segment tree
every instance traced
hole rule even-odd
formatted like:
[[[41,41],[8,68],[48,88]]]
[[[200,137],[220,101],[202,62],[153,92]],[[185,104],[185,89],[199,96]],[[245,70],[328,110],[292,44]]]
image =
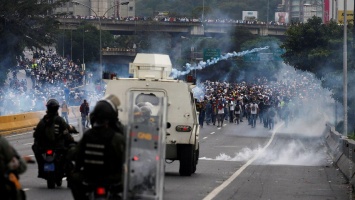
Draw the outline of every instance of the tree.
[[[285,63],[289,64],[297,69],[314,73],[322,82],[323,87],[331,89],[333,94],[333,98],[339,102],[343,102],[343,30],[343,26],[339,26],[336,22],[332,21],[326,24],[321,24],[321,18],[313,17],[304,24],[292,25],[286,32],[286,39],[281,47],[286,51],[282,56],[284,59]],[[350,51],[351,47],[348,48],[348,91],[354,91],[355,87],[355,71],[353,57],[353,51]],[[349,102],[348,107],[348,122],[355,122],[355,94],[349,92],[347,97]],[[348,130],[352,132],[354,128],[354,123],[349,123],[349,128]],[[348,43],[350,44],[352,38],[348,38]]]
[[[58,39],[56,42],[56,48],[59,54],[63,56],[69,58],[72,54],[72,60],[75,61],[80,60],[81,64],[84,58],[85,63],[91,62],[99,62],[100,56],[100,50],[99,52],[100,44],[99,45],[100,37],[100,31],[94,26],[88,23],[84,23],[84,24],[72,30],[61,30],[58,34]],[[110,47],[114,47],[114,40],[113,36],[110,32],[102,30],[101,35],[102,44],[102,48]]]
[[[27,0],[23,1],[19,0],[1,0],[0,3],[0,65],[0,71],[5,72],[0,74],[0,87],[4,84],[10,66],[16,66],[16,56],[21,55],[25,47],[41,49],[45,46],[52,44],[56,39],[56,33],[58,29],[58,24],[55,18],[49,17],[45,17],[50,14],[52,10],[68,0],[59,0],[54,3],[50,3],[46,0]]]
[[[307,23],[294,25],[287,29],[286,33],[286,39],[281,47],[287,51],[282,56],[282,57],[286,63],[298,69],[305,71],[309,71],[315,74],[317,78],[322,78],[329,73],[333,73],[339,69],[332,66],[342,66],[342,56],[342,48],[343,28],[337,25],[336,22],[332,21],[327,24],[323,24],[320,18],[314,16],[313,18],[309,19]]]

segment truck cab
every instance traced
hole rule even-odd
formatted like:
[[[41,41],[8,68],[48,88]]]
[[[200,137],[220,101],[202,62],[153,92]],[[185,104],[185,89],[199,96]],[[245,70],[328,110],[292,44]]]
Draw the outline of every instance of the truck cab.
[[[166,122],[164,134],[165,134],[165,159],[172,161],[178,160],[180,164],[178,173],[182,176],[189,176],[196,171],[196,167],[198,163],[199,151],[199,131],[198,114],[196,110],[196,103],[191,90],[196,86],[192,83],[170,77],[172,66],[169,56],[164,54],[156,54],[138,53],[133,62],[129,64],[129,71],[132,76],[131,78],[122,78],[115,76],[110,76],[110,79],[105,80],[107,83],[106,94],[115,94],[121,101],[121,105],[119,115],[120,120],[124,125],[128,125],[130,113],[132,109],[132,101],[136,104],[149,104],[153,117],[159,110],[157,103],[159,98],[166,98]]]

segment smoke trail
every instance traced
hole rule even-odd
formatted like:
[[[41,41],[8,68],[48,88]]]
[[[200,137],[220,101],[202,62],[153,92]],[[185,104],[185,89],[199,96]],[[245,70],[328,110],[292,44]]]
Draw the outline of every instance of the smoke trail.
[[[218,62],[222,60],[226,60],[232,57],[240,56],[244,56],[244,55],[256,52],[263,50],[265,50],[269,48],[269,46],[264,47],[256,48],[255,48],[251,50],[245,50],[247,51],[229,53],[222,55],[218,58],[213,58],[212,60],[208,59],[206,62],[202,61],[201,61],[197,64],[192,64],[188,63],[183,67],[187,69],[184,71],[178,71],[177,69],[173,68],[170,76],[174,78],[177,78],[178,76],[182,76],[187,74],[191,72],[189,71],[195,70],[199,70],[204,69],[204,68],[217,63]]]

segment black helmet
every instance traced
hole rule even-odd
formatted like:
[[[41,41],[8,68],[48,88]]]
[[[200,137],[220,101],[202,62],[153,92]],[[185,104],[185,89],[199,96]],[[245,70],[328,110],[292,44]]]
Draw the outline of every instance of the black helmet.
[[[54,99],[49,99],[51,100],[48,100],[46,105],[48,113],[49,112],[57,112],[60,106],[58,101]]]
[[[116,96],[112,95],[108,95],[101,100],[97,102],[94,108],[92,113],[90,115],[91,122],[92,124],[94,123],[103,124],[104,122],[117,121],[118,119],[118,111],[117,107],[120,105],[120,101],[119,100]]]

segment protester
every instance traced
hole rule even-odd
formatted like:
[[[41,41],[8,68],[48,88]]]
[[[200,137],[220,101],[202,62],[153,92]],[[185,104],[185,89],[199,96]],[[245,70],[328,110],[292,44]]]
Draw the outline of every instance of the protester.
[[[88,116],[90,111],[90,108],[88,103],[86,99],[85,98],[83,102],[80,106],[81,120],[83,129],[84,127],[88,128],[89,120]]]
[[[62,116],[65,120],[68,125],[69,123],[68,117],[69,115],[69,107],[67,103],[66,104],[66,100],[63,100],[62,105],[61,103],[61,108]]]

